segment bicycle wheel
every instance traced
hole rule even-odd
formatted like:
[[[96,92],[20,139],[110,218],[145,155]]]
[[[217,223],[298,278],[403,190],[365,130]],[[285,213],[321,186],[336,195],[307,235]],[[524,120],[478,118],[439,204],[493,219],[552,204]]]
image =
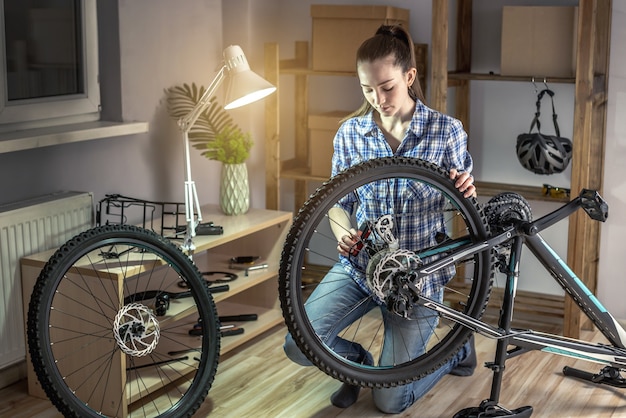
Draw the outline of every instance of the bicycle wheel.
[[[206,398],[216,372],[220,347],[219,322],[215,305],[206,283],[192,261],[170,241],[150,231],[134,226],[100,226],[79,234],[60,247],[47,262],[36,282],[29,305],[27,334],[30,356],[41,386],[52,402],[64,416],[87,417],[187,417],[192,415]],[[193,336],[188,332],[197,329]]]
[[[418,309],[417,299],[400,284],[402,280],[411,280],[411,275],[418,267],[440,258],[454,246],[468,245],[485,240],[488,235],[488,227],[474,198],[464,198],[441,168],[422,160],[397,157],[389,157],[363,162],[330,179],[315,192],[302,207],[294,220],[283,249],[279,275],[279,294],[285,322],[298,347],[310,361],[327,374],[344,382],[371,387],[389,387],[414,381],[435,370],[456,354],[471,335],[471,331],[455,322],[438,317],[437,313],[422,306]],[[446,268],[442,283],[430,290],[443,303],[474,318],[480,318],[486,306],[493,279],[493,253],[488,250],[456,260],[454,265]],[[362,278],[367,286],[362,297],[346,306],[331,303],[330,298],[336,295],[337,285],[325,276],[338,261],[337,242],[331,228],[353,228],[358,231],[365,224],[371,226],[362,237],[367,236],[354,248],[356,255],[343,259],[342,266]],[[415,352],[404,342],[394,341],[392,358],[382,356],[385,332],[393,332],[397,322],[382,320],[390,313],[410,318],[412,327],[419,327],[424,320],[430,323],[422,329],[412,330],[421,336],[419,352]],[[407,237],[401,235],[408,224],[419,225],[423,222],[440,223],[436,233],[427,236],[420,248],[403,248]],[[337,215],[329,216],[329,211],[349,201],[357,214],[350,216],[348,225],[337,220]],[[371,354],[349,360],[345,350],[346,344]],[[315,303],[322,307],[320,315],[309,314],[306,305]],[[357,219],[361,209],[368,213],[377,213],[377,219]],[[441,273],[434,273],[425,279],[442,281]],[[325,320],[325,331],[317,333],[316,327]]]

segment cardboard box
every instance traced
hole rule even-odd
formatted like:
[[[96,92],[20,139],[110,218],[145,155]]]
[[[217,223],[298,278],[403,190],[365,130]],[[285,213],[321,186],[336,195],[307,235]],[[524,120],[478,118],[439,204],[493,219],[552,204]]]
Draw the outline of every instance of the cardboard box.
[[[331,174],[331,163],[333,152],[333,140],[340,125],[341,120],[351,112],[345,111],[333,111],[320,114],[312,114],[308,116],[309,141],[310,175],[319,176],[329,178]]]
[[[312,68],[317,71],[356,72],[356,52],[362,42],[374,35],[379,26],[383,24],[400,24],[409,29],[409,10],[387,6],[357,5],[311,5],[312,29]]]
[[[576,60],[577,24],[578,15],[577,7],[553,6],[504,6],[502,17],[501,68],[501,75],[544,77],[571,77],[575,76]]]

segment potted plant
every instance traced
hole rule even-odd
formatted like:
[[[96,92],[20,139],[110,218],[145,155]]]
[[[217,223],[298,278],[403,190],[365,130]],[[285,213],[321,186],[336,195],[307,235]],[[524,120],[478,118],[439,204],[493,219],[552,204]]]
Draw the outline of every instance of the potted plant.
[[[207,108],[200,116],[189,132],[189,140],[192,146],[201,151],[202,155],[211,160],[222,162],[220,190],[220,205],[223,212],[228,215],[236,215],[246,213],[249,208],[249,188],[247,168],[245,162],[249,156],[253,142],[249,133],[245,133],[236,125],[231,117],[218,103],[216,97],[212,97]],[[169,115],[177,119],[186,115],[193,109],[203,95],[205,90],[203,86],[198,87],[194,83],[173,87],[166,90]]]

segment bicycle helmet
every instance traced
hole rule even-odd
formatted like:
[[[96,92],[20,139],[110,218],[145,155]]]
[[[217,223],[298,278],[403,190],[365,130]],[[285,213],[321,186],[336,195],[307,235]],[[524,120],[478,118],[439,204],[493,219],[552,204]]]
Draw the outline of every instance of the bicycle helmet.
[[[565,138],[550,136],[545,136],[539,133],[523,134],[518,136],[516,149],[518,159],[523,167],[537,174],[549,174],[560,173],[566,169],[572,157],[572,144],[570,140]]]
[[[544,89],[538,94],[536,104],[536,112],[530,128],[529,133],[522,134],[517,137],[516,151],[518,159],[523,167],[537,174],[550,174],[559,173],[565,170],[571,160],[572,154],[572,144],[569,139],[561,137],[554,105],[554,92],[549,89]],[[548,135],[543,135],[540,131],[541,125],[540,121],[541,107],[541,100],[546,94],[550,97],[552,106],[552,117],[556,135],[552,136]],[[537,127],[537,132],[532,132],[535,126]]]

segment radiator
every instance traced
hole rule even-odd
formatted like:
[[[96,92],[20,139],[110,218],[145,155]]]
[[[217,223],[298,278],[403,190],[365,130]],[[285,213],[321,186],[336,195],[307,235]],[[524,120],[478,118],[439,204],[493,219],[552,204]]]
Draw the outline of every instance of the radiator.
[[[0,370],[25,359],[26,350],[20,267],[20,258],[25,256],[52,249],[57,248],[76,234],[90,228],[93,224],[93,197],[92,193],[76,192],[60,192],[24,201],[0,206],[0,277],[2,285],[2,293],[0,297],[0,333]]]

